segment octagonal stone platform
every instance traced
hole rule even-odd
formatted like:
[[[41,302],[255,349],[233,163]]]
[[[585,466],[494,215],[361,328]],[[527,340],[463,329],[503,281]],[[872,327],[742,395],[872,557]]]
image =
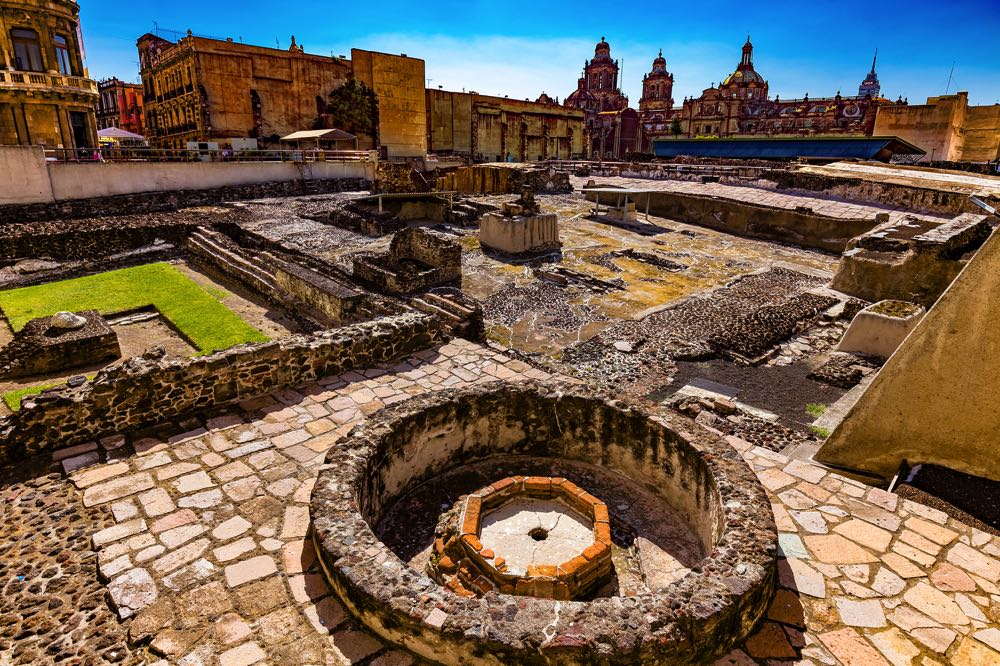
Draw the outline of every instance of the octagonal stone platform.
[[[535,476],[516,476],[502,479],[470,495],[466,500],[458,520],[461,528],[458,541],[437,540],[441,546],[432,566],[440,578],[449,578],[441,563],[452,560],[454,573],[448,582],[457,591],[470,590],[481,593],[497,587],[501,593],[565,600],[585,597],[608,578],[612,569],[610,519],[605,504],[567,479]]]

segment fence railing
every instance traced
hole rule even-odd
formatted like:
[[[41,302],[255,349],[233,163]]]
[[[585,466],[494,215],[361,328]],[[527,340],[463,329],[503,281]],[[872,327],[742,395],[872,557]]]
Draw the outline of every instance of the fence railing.
[[[325,162],[378,162],[377,151],[310,150],[244,150],[236,151],[228,149],[157,149],[141,147],[106,146],[96,149],[91,148],[69,149],[45,149],[46,160],[52,162],[104,163],[111,162],[233,162],[281,162],[302,163]]]
[[[57,74],[0,70],[0,87],[12,87],[29,89],[58,88],[68,88],[97,94],[97,85],[95,81],[87,78]]]

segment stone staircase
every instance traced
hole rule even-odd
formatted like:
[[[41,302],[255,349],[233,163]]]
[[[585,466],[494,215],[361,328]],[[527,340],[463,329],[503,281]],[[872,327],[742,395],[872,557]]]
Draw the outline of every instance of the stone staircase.
[[[189,236],[186,242],[187,249],[196,260],[206,264],[265,294],[273,293],[276,287],[275,275],[264,261],[245,252],[226,236],[218,232],[205,228],[200,228]],[[264,257],[271,256],[263,253]]]
[[[417,295],[410,299],[410,305],[421,312],[436,317],[441,324],[443,330],[455,337],[460,337],[473,342],[484,340],[485,331],[482,310],[478,303],[471,302],[467,297],[443,290],[437,293],[428,292]]]

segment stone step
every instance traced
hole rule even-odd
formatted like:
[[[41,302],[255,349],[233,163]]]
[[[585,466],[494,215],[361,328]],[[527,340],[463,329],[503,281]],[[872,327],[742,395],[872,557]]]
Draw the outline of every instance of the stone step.
[[[212,236],[205,235],[200,232],[195,232],[191,238],[200,246],[213,254],[228,257],[231,263],[235,263],[245,266],[248,271],[259,274],[273,281],[274,277],[272,271],[265,264],[254,257],[250,256],[231,246],[231,242],[223,236],[216,234]]]
[[[474,310],[463,305],[451,299],[432,293],[425,293],[420,298],[429,303],[434,304],[444,309],[459,313],[466,317],[474,315]]]
[[[464,322],[463,318],[443,308],[428,302],[420,298],[415,298],[410,302],[416,308],[426,313],[436,315],[445,319],[447,324],[452,326]]]
[[[274,288],[276,284],[274,275],[264,270],[254,262],[249,261],[245,258],[217,245],[206,239],[188,238],[190,248],[205,255],[223,268],[224,273],[226,268],[244,279],[259,282],[270,288]]]

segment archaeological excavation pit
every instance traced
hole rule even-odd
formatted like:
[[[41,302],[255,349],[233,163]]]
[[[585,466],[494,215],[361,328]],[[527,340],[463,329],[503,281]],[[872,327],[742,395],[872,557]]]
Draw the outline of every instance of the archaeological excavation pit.
[[[746,637],[767,609],[774,590],[777,536],[766,492],[730,445],[698,430],[685,417],[652,415],[579,385],[498,382],[417,397],[378,412],[329,453],[311,500],[313,536],[326,576],[351,613],[384,638],[435,662],[448,664],[601,663],[695,664],[712,660]]]

